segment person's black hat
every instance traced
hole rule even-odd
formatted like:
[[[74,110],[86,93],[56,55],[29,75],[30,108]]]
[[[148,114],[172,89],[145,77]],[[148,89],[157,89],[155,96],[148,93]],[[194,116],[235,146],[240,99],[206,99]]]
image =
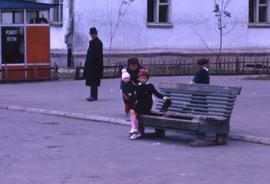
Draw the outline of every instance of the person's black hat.
[[[91,27],[90,30],[90,34],[92,35],[93,34],[97,34],[97,29],[95,27]]]
[[[203,59],[199,59],[197,62],[198,65],[204,65],[210,62],[209,61],[209,60],[205,58],[201,58]]]

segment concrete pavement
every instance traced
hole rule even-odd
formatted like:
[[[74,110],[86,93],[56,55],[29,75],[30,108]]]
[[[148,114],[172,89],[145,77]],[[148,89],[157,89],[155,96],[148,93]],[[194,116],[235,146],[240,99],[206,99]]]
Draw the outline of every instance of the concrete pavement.
[[[0,84],[0,94],[1,98],[0,105],[0,109],[7,109],[24,111],[69,117],[88,120],[103,121],[113,123],[125,124],[128,125],[127,117],[124,112],[123,105],[120,93],[119,86],[120,79],[107,79],[102,81],[100,89],[99,100],[95,102],[89,102],[85,100],[89,95],[89,89],[84,85],[84,81],[65,80],[61,81],[55,81],[31,83]],[[268,122],[270,122],[270,81],[254,80],[245,80],[246,76],[211,76],[211,84],[216,85],[242,86],[242,93],[237,98],[231,120],[231,138],[241,140],[266,144],[270,144],[270,133],[269,135],[270,126]],[[186,83],[191,80],[191,76],[183,76],[179,77],[152,77],[151,80],[156,86],[161,81],[167,81],[182,82]]]
[[[187,146],[193,136],[180,136],[177,132],[169,131],[165,139],[152,137],[132,141],[128,139],[127,134],[129,128],[125,126],[117,126],[106,123],[100,123],[53,116],[15,111],[0,110],[0,159],[0,184],[7,184],[120,184],[210,184],[214,183],[223,184],[269,184],[270,177],[269,173],[270,151],[269,146],[232,141],[226,146],[218,146],[194,148]]]

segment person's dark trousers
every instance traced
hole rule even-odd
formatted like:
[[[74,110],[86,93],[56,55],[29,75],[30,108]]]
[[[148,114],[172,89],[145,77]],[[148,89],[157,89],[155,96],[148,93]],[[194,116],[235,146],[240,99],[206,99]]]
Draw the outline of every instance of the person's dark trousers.
[[[98,98],[98,86],[94,85],[91,85],[90,88],[90,97],[95,100],[99,99]]]

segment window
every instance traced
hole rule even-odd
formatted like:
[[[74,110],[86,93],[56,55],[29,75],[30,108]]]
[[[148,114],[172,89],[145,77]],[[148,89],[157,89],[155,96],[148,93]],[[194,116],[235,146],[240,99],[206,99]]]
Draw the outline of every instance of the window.
[[[28,10],[26,14],[26,22],[29,24],[47,24],[48,22],[48,11],[42,10],[43,11],[37,10]]]
[[[3,27],[1,28],[2,36],[1,34],[2,48],[2,64],[11,64],[24,63],[24,38],[24,28],[22,27],[15,27],[10,26],[8,27]]]
[[[53,3],[57,6],[53,8],[52,11],[52,24],[58,26],[56,25],[61,26],[63,25],[63,0],[53,0]]]
[[[47,12],[43,13],[42,11],[39,11],[41,15],[39,16],[43,16],[42,15],[47,19],[49,19],[50,24],[52,24],[54,26],[62,26],[63,24],[63,0],[46,0],[48,1],[40,0],[26,0],[24,1],[35,2],[48,3],[55,4],[56,6],[50,10],[50,15],[47,15]]]
[[[269,0],[249,0],[249,24],[252,25],[259,25],[257,26],[269,24],[270,26],[270,19],[269,4]]]
[[[13,11],[3,11],[2,14],[2,24],[23,24],[24,22],[24,15],[23,11],[15,10]]]
[[[171,27],[172,25],[169,21],[169,10],[170,12],[169,0],[148,0],[147,3],[147,20],[148,26],[153,27],[151,26],[162,27]]]

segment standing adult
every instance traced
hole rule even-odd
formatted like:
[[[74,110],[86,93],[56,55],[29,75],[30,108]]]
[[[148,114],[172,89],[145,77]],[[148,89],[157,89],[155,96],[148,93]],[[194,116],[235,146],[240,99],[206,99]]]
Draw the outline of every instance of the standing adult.
[[[100,85],[101,80],[103,76],[103,44],[99,38],[98,37],[98,33],[96,28],[91,26],[90,31],[91,41],[89,41],[89,45],[85,62],[83,76],[86,81],[86,86],[90,86],[90,97],[86,99],[89,101],[96,101],[98,98],[98,88]]]

